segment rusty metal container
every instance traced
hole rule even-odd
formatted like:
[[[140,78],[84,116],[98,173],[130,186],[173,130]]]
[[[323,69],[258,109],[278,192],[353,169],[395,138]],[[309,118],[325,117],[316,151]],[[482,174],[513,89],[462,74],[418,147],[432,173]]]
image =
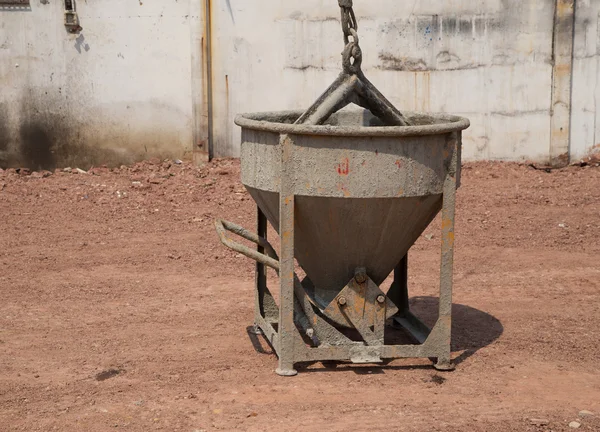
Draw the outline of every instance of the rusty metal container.
[[[278,374],[285,376],[296,375],[295,363],[322,361],[349,361],[355,363],[378,363],[398,357],[424,357],[432,359],[438,370],[451,370],[451,327],[455,197],[460,178],[462,131],[470,126],[467,119],[445,114],[402,113],[379,92],[361,70],[362,54],[351,0],[339,0],[345,46],[342,56],[342,73],[307,111],[248,114],[238,116],[235,123],[242,128],[241,159],[242,182],[257,204],[257,234],[229,222],[217,220],[215,224],[220,239],[228,247],[257,261],[255,284],[255,333],[264,335],[279,357]],[[408,250],[441,210],[442,217],[439,319],[431,329],[410,312],[408,297]],[[400,345],[387,345],[385,335],[388,323],[405,331],[415,343]],[[266,267],[274,269],[279,276],[279,302],[275,301],[267,286]],[[280,258],[267,239],[267,220],[276,229],[280,239]],[[240,236],[256,244],[256,250],[235,242],[227,234]],[[395,280],[386,292],[381,285],[393,270]],[[344,109],[352,103],[364,108],[356,111]],[[296,261],[306,274],[302,280],[298,276]]]
[[[382,283],[441,209],[444,181],[449,171],[461,156],[454,151],[462,130],[469,126],[468,120],[454,116],[405,113],[413,127],[385,127],[367,110],[337,112],[323,126],[293,124],[302,112],[293,112],[240,115],[235,122],[242,127],[241,164],[242,182],[274,228],[279,232],[279,192],[283,177],[280,141],[286,135],[294,144],[293,158],[290,167],[296,204],[295,229],[295,257],[316,287],[315,300],[326,306],[353,276],[357,267],[367,267],[369,276],[378,286]]]

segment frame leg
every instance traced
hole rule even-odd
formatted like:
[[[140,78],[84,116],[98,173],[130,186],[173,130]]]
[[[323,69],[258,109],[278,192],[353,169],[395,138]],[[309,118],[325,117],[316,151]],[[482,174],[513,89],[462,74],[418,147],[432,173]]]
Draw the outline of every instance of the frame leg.
[[[408,284],[408,253],[394,269],[394,277],[392,285],[388,293],[388,297],[398,308],[398,315],[401,316],[409,311]]]
[[[264,303],[264,299],[266,292],[266,269],[265,265],[257,261],[256,263],[255,278],[255,322],[251,333],[258,335],[262,335],[263,333],[258,324],[258,317],[265,317]],[[267,221],[266,217],[259,207],[257,205],[257,233],[259,237],[267,238]],[[257,251],[264,254],[264,248],[257,244]]]
[[[443,347],[435,365],[436,369],[443,371],[454,370],[451,358],[451,325],[452,303],[453,274],[454,240],[455,203],[460,145],[460,137],[459,133],[452,133],[447,145],[447,150],[451,159],[448,173],[445,179],[443,193],[442,224],[440,287],[439,318],[443,336]]]
[[[288,135],[282,135],[280,143],[282,150],[282,167],[280,201],[280,236],[281,240],[280,275],[280,300],[278,330],[280,346],[278,367],[276,373],[282,376],[293,376],[298,373],[294,368],[294,342],[296,329],[294,322],[294,272],[295,268],[294,255],[294,228],[295,200],[293,187],[292,156],[294,143]]]
[[[393,318],[395,326],[405,331],[412,341],[418,344],[424,344],[431,331],[422,321],[410,312],[408,289],[408,253],[400,262],[394,270],[394,281],[388,293],[388,296],[398,308],[398,312]]]

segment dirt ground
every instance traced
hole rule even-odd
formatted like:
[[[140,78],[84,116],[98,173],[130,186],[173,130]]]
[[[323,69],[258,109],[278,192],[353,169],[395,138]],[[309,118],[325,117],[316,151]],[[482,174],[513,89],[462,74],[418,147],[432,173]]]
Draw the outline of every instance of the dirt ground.
[[[239,182],[239,164],[223,159],[203,168],[169,162],[152,161],[118,169],[97,168],[85,173],[59,171],[55,173],[0,172],[0,431],[150,431],[309,431],[567,431],[575,420],[583,431],[600,431],[600,168],[573,167],[548,173],[525,165],[486,163],[465,165],[457,209],[453,348],[458,365],[456,371],[441,375],[424,360],[398,360],[385,367],[312,365],[299,368],[300,374],[292,379],[275,376],[276,358],[265,344],[263,354],[254,349],[247,332],[253,316],[253,263],[219,245],[212,222],[220,216],[253,228],[255,216],[253,203]],[[435,221],[410,252],[410,281],[413,308],[427,320],[432,320],[437,288],[440,238]]]

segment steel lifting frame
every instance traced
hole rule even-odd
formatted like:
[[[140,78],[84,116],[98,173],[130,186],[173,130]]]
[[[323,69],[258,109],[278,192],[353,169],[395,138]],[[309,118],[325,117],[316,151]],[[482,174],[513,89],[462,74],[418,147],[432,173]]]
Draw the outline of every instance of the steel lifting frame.
[[[395,269],[393,282],[387,297],[398,307],[398,312],[393,318],[394,324],[406,331],[418,345],[385,345],[382,340],[370,344],[350,341],[313,310],[303,287],[305,281],[300,282],[295,274],[294,241],[295,200],[292,167],[294,143],[290,136],[282,135],[280,142],[282,160],[281,188],[279,196],[280,224],[280,259],[267,242],[267,219],[258,207],[257,235],[247,232],[231,223],[217,222],[217,230],[225,245],[256,260],[255,288],[255,331],[264,335],[278,356],[277,374],[284,376],[296,376],[295,363],[326,361],[350,361],[356,363],[368,363],[397,358],[431,358],[437,370],[452,370],[451,349],[452,277],[454,249],[455,198],[460,172],[461,132],[452,132],[447,138],[450,151],[453,151],[443,185],[439,317],[431,330],[410,312],[408,300],[408,257],[404,257]],[[275,302],[267,286],[266,267],[271,267],[278,271],[280,283],[279,306]],[[233,232],[257,244],[257,249],[253,250],[229,240],[225,234],[225,230]],[[311,348],[298,330],[297,326],[309,331],[304,335],[321,337],[321,342],[327,343]]]

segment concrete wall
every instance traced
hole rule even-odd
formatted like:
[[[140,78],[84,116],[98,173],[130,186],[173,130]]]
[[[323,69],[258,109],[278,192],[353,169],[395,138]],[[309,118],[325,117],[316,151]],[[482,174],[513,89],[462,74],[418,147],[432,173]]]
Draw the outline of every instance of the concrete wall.
[[[33,167],[127,162],[146,157],[180,157],[207,148],[208,122],[212,119],[212,148],[215,156],[239,156],[240,131],[232,121],[239,112],[307,108],[340,72],[342,43],[337,0],[98,0],[77,2],[83,32],[79,35],[67,34],[63,25],[61,0],[32,0],[29,10],[11,11],[0,9],[0,165],[27,164]],[[573,27],[573,0],[354,0],[364,56],[363,69],[372,82],[401,110],[446,111],[470,117],[473,126],[465,135],[465,159],[528,160],[547,162],[582,157],[600,148],[600,112],[600,0],[577,0]],[[211,19],[212,79],[208,73],[203,19]],[[213,12],[206,18],[201,10],[209,3]],[[212,92],[212,112],[208,112],[208,87]]]
[[[354,1],[364,55],[363,68],[370,79],[400,110],[445,111],[470,117],[473,127],[465,134],[465,158],[470,159],[488,159],[509,160],[529,159],[543,161],[549,158],[552,74],[552,55],[555,0],[518,0],[452,1],[424,0],[408,2],[394,0]],[[231,124],[235,112],[308,107],[339,73],[342,42],[337,2],[333,0],[306,0],[302,2],[249,0],[219,1],[213,16],[215,33],[213,37],[215,100],[215,148],[218,155],[238,155],[239,130]]]
[[[579,159],[593,152],[600,152],[600,0],[577,0],[576,5],[576,26],[574,47],[571,139],[571,159]]]
[[[108,0],[78,1],[77,6],[83,31],[79,35],[69,34],[63,24],[64,2],[55,0],[31,0],[30,7],[18,10],[0,7],[0,165],[28,165],[35,169],[59,166],[85,166],[101,163],[115,164],[153,156],[181,156],[191,150],[193,133],[191,37],[190,22],[199,20],[198,15],[191,16],[190,0]]]

